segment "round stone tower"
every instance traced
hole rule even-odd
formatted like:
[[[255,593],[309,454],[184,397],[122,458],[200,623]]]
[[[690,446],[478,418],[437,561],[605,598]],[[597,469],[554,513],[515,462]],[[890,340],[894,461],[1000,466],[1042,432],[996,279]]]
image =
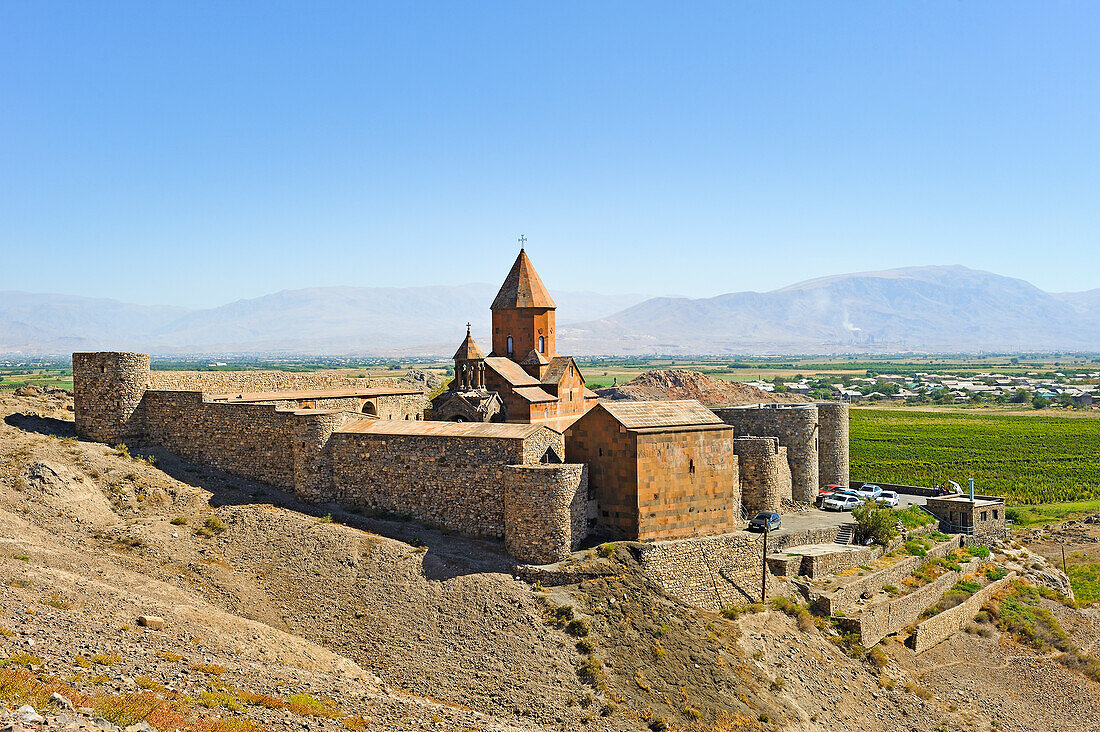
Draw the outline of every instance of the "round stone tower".
[[[150,370],[150,358],[147,354],[123,352],[100,352],[96,353],[73,353],[72,358],[73,369],[75,429],[81,438],[107,443],[115,443],[139,437],[143,433],[140,405],[148,385]]]
[[[850,478],[849,471],[850,463],[849,442],[849,404],[830,402],[817,404],[820,436],[819,449],[819,478],[822,485],[833,484],[847,486]]]
[[[762,404],[760,405],[712,409],[718,417],[734,428],[736,436],[778,437],[780,446],[786,447],[792,485],[792,497],[795,501],[807,503],[814,501],[819,487],[818,422],[818,411],[814,404]]]

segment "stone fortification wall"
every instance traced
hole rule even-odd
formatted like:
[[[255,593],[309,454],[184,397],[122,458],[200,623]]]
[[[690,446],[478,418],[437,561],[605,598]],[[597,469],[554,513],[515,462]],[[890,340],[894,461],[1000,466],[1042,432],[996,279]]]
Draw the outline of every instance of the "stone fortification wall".
[[[655,542],[641,545],[638,549],[639,560],[646,574],[671,595],[690,605],[711,611],[759,598],[763,558],[763,536],[744,532],[734,532],[724,535]],[[781,552],[792,546],[835,541],[839,528],[831,527],[794,533],[777,537],[768,537],[768,553]]]
[[[72,354],[74,389],[75,431],[83,438],[106,443],[116,443],[141,436],[143,429],[141,402],[147,387],[151,359],[147,354],[115,352],[98,353],[76,353]]]
[[[201,392],[151,391],[146,392],[143,404],[145,415],[145,439],[183,458],[220,469],[233,474],[288,490],[296,490],[296,475],[301,475],[314,486],[321,479],[318,475],[319,467],[307,467],[311,460],[320,459],[320,454],[306,450],[310,432],[324,433],[325,427],[314,428],[311,422],[326,424],[334,419],[330,412],[295,412],[279,409],[273,404],[232,404],[203,401]]]
[[[298,499],[310,503],[322,503],[336,500],[334,470],[331,437],[334,432],[347,425],[364,418],[357,413],[339,412],[323,412],[303,414],[299,411],[291,421],[293,428],[292,442],[293,466],[293,482],[295,494]]]
[[[778,437],[756,437],[746,436],[733,439],[733,450],[738,458],[738,466],[741,489],[741,502],[745,511],[749,513],[760,511],[781,511],[783,499],[792,499],[791,477],[786,448],[780,447]]]
[[[857,604],[865,593],[872,594],[879,592],[885,585],[899,585],[903,579],[931,559],[945,557],[961,545],[960,539],[955,537],[929,549],[926,557],[910,556],[902,559],[890,566],[872,573],[812,598],[815,605],[829,615],[839,612],[846,612]]]
[[[989,598],[1007,584],[1015,579],[1016,573],[1011,571],[1007,576],[990,584],[974,593],[971,597],[959,605],[944,611],[924,621],[917,626],[909,642],[917,654],[921,653],[936,645],[960,630],[973,620]]]
[[[203,391],[209,393],[248,393],[286,391],[302,391],[332,389],[350,389],[389,385],[390,380],[382,379],[357,378],[349,374],[326,372],[297,372],[249,370],[245,371],[152,371],[149,375],[148,388],[158,390],[191,391]]]
[[[383,512],[409,516],[416,521],[469,535],[502,539],[505,535],[504,487],[514,476],[507,466],[525,464],[525,451],[536,453],[546,443],[559,454],[564,454],[564,437],[544,427],[526,439],[507,437],[463,437],[428,435],[335,432],[330,440],[336,500],[344,504]]]
[[[835,485],[848,486],[850,477],[849,405],[845,403],[827,402],[817,404],[819,432],[818,450],[819,456],[819,477],[820,485]]]
[[[818,411],[815,405],[784,405],[769,404],[747,407],[717,408],[713,410],[720,419],[734,427],[736,436],[778,437],[780,445],[787,448],[787,456],[791,474],[793,500],[810,503],[815,499],[819,486]]]
[[[587,466],[579,464],[553,465],[508,465],[504,487],[504,533],[506,551],[521,561],[537,564],[546,564],[563,560],[577,547],[587,534],[587,517],[588,495]]]

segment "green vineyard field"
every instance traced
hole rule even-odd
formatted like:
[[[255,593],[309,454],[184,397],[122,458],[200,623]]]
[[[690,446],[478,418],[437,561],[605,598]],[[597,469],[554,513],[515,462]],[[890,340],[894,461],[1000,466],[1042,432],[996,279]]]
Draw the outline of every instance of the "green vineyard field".
[[[1045,416],[946,413],[853,409],[851,413],[851,479],[924,486],[954,480],[966,488],[968,478],[973,477],[979,493],[1004,496],[1010,503],[1029,504],[1100,499],[1100,419]]]

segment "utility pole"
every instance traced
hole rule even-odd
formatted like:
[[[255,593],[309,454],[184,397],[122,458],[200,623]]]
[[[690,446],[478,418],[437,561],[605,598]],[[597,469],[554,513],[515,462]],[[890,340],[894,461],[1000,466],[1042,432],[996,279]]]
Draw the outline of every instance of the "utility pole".
[[[763,537],[762,569],[761,582],[761,602],[766,604],[766,585],[767,565],[766,561],[767,553],[767,545],[768,529],[765,522]]]

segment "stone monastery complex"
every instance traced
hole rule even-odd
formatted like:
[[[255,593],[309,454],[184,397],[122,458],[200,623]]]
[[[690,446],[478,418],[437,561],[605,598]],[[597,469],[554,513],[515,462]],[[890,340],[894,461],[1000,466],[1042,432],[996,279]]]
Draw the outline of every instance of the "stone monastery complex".
[[[462,534],[498,540],[521,562],[540,564],[562,560],[590,535],[630,540],[664,540],[723,535],[743,526],[742,514],[811,501],[822,484],[849,484],[848,412],[845,404],[764,405],[710,409],[695,401],[598,402],[573,358],[556,353],[555,303],[522,249],[492,304],[492,349],[487,356],[468,331],[454,356],[455,376],[448,389],[430,402],[419,387],[363,385],[364,380],[323,373],[245,372],[180,373],[151,371],[147,354],[113,352],[73,354],[76,429],[82,437],[109,443],[128,441],[158,446],[181,457],[293,492],[301,501],[331,502],[411,519]]]

